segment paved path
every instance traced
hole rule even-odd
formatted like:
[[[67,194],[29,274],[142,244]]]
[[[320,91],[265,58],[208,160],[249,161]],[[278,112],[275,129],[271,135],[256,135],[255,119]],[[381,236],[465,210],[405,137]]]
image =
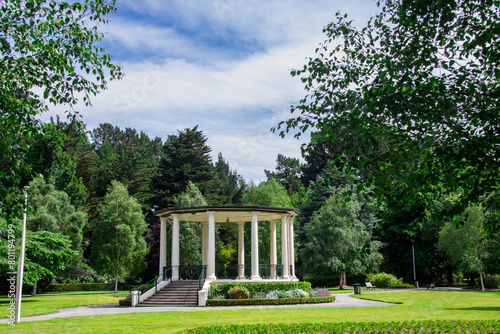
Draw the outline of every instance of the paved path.
[[[355,298],[348,294],[335,294],[336,300],[334,303],[308,304],[272,306],[247,306],[225,307],[133,307],[121,307],[117,304],[102,305],[60,309],[58,313],[38,316],[26,317],[21,317],[21,322],[44,320],[59,318],[81,316],[106,315],[113,314],[138,313],[190,311],[204,311],[228,309],[244,309],[287,308],[325,308],[348,307],[363,307],[386,306],[393,304]],[[1,319],[0,323],[7,323],[7,319]]]

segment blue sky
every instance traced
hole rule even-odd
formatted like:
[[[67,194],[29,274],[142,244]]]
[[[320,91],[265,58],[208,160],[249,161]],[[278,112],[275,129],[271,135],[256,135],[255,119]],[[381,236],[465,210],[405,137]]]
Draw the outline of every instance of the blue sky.
[[[360,27],[377,11],[375,0],[319,0],[315,1],[283,0],[204,0],[117,0],[117,13],[110,16],[111,21],[100,29],[107,34],[102,44],[107,52],[114,56],[114,62],[123,67],[125,78],[108,84],[108,89],[92,99],[93,107],[77,106],[89,130],[106,121],[122,128],[129,127],[144,131],[151,137],[158,136],[164,139],[180,130],[198,125],[208,138],[214,160],[220,151],[233,168],[246,179],[258,182],[265,180],[264,169],[274,170],[277,153],[299,158],[301,141],[288,137],[283,139],[269,130],[280,121],[290,117],[290,107],[306,95],[300,80],[290,76],[290,70],[304,66],[307,56],[313,56],[315,48],[325,39],[322,30],[334,17],[336,11],[347,13]],[[60,108],[53,108],[44,118],[62,113]]]

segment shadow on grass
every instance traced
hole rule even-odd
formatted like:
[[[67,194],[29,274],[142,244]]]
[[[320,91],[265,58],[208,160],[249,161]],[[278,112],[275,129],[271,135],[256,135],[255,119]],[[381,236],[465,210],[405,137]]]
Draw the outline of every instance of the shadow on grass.
[[[21,301],[22,304],[34,302],[39,302],[39,300],[30,300],[26,298],[30,298],[28,297],[23,297]],[[9,305],[10,303],[10,301],[1,301],[0,304],[0,306]],[[14,300],[13,298],[12,300]]]
[[[493,307],[473,307],[455,308],[446,308],[446,310],[465,311],[487,311],[500,312],[500,307],[496,307],[492,306]]]

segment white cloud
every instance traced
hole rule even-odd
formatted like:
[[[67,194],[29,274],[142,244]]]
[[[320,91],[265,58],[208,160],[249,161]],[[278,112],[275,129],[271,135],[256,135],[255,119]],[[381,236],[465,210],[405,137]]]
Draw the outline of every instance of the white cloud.
[[[336,9],[355,14],[350,17],[365,20],[374,9],[373,1],[355,0],[341,4],[328,0],[306,2],[277,0],[267,2],[254,0],[176,1],[147,0],[143,1],[124,0],[118,3],[118,14],[103,28],[107,30],[108,53],[119,53],[125,74],[124,80],[109,83],[108,89],[93,99],[93,108],[79,107],[89,128],[97,127],[101,123],[108,122],[121,127],[129,127],[145,131],[150,137],[159,136],[165,139],[179,130],[199,124],[199,129],[205,131],[215,159],[220,151],[230,165],[246,178],[258,181],[264,179],[264,169],[274,170],[277,153],[300,158],[300,142],[291,136],[282,140],[277,134],[271,134],[269,129],[290,116],[288,107],[304,96],[303,85],[298,78],[291,78],[289,69],[301,67],[306,62],[305,57],[314,55],[314,50],[325,37],[320,30],[333,18]],[[135,57],[126,57],[129,52]]]
[[[312,34],[320,32],[322,27],[333,19],[336,11],[352,13],[351,18],[358,20],[366,20],[375,9],[375,1],[367,0],[334,1],[328,0],[305,1],[301,0],[275,0],[271,1],[253,0],[214,0],[210,1],[162,0],[147,0],[139,2],[132,0],[125,0],[120,3],[124,6],[140,13],[144,13],[192,36],[204,36],[210,38],[222,38],[229,37],[248,42],[254,42],[261,46],[275,45],[301,39],[307,39]]]

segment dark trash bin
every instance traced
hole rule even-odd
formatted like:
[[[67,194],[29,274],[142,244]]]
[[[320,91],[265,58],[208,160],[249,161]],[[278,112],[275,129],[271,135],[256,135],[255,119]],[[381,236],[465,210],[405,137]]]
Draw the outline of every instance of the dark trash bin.
[[[359,283],[355,283],[354,285],[353,283],[354,293],[355,294],[361,294],[361,285]]]

